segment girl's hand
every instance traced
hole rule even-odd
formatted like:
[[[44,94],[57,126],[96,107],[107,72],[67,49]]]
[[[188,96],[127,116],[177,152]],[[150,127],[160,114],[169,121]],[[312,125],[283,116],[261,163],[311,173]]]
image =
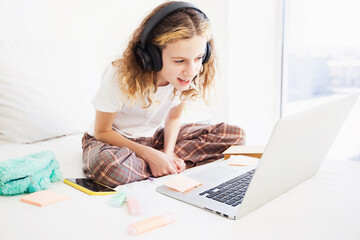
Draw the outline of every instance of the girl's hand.
[[[163,150],[160,150],[165,153],[169,156],[170,156],[174,163],[175,163],[178,174],[179,173],[185,170],[186,166],[186,165],[183,159],[179,158],[175,153],[168,153]]]
[[[150,147],[147,147],[144,153],[144,160],[148,163],[153,176],[158,177],[170,174],[176,174],[178,173],[179,165],[175,163],[175,161],[171,157],[164,153]]]
[[[186,165],[183,159],[176,157],[174,158],[173,159],[174,163],[176,164],[178,173],[179,173],[185,170],[186,166]]]

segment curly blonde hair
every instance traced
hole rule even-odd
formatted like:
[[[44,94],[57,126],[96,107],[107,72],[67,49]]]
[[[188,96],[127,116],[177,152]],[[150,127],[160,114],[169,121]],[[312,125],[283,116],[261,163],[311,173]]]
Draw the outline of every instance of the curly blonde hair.
[[[195,36],[202,36],[206,38],[211,47],[211,55],[209,60],[204,64],[199,74],[193,81],[192,87],[180,93],[174,88],[174,95],[179,94],[181,100],[185,101],[189,99],[194,100],[200,95],[206,103],[208,103],[210,91],[214,85],[215,67],[215,63],[216,59],[214,51],[214,44],[211,32],[211,26],[209,20],[203,13],[191,8],[183,8],[171,14],[163,19],[154,29],[149,40],[161,50],[169,43],[183,39],[189,39]],[[175,2],[172,1],[161,4],[156,8],[146,17],[138,28],[134,32],[131,37],[127,47],[124,52],[122,58],[115,60],[112,64],[117,68],[120,86],[123,97],[123,100],[131,104],[141,102],[144,108],[150,107],[153,101],[153,94],[157,91],[156,80],[156,72],[152,70],[148,71],[144,71],[136,60],[135,50],[140,38],[142,32],[149,19],[157,13],[161,9]]]

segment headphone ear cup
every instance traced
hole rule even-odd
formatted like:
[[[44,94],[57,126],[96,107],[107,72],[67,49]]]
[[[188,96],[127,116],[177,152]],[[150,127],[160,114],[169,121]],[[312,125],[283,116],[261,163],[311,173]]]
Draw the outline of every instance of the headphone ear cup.
[[[151,60],[147,52],[139,47],[137,47],[135,53],[137,61],[140,66],[143,70],[147,71],[151,70]]]
[[[209,42],[207,42],[205,52],[203,59],[202,64],[204,64],[210,59],[211,53],[211,46]]]
[[[156,72],[160,71],[162,68],[162,57],[161,50],[155,45],[150,43],[150,44],[147,45],[147,51],[148,51],[152,67],[152,71],[153,70]]]

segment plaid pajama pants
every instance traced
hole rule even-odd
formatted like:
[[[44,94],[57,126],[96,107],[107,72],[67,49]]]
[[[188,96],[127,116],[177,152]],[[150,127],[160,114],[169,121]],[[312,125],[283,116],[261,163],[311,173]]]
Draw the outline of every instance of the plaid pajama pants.
[[[145,179],[151,176],[151,172],[147,163],[142,159],[136,156],[129,148],[113,146],[99,141],[85,132],[82,140],[83,156],[84,165],[83,170],[87,177],[108,186],[113,187],[124,184]],[[186,124],[181,126],[174,151],[176,155],[185,161],[187,168],[193,167],[214,161],[224,157],[222,152],[232,145],[241,145],[245,144],[245,134],[243,130],[236,126],[223,123],[213,125],[203,124]],[[149,146],[162,151],[164,144],[164,129],[162,128],[157,130],[153,137],[146,137],[130,139],[136,142],[145,145]]]

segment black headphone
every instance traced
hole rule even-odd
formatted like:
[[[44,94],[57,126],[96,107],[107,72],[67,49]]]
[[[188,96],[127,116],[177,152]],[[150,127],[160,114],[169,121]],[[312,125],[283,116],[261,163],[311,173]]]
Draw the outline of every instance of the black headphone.
[[[162,69],[162,57],[161,50],[156,45],[152,44],[149,40],[150,35],[159,22],[172,13],[180,9],[185,8],[191,8],[196,10],[203,14],[206,18],[206,15],[194,5],[190,3],[184,2],[176,2],[161,9],[153,16],[150,19],[145,26],[141,34],[139,42],[135,49],[135,53],[137,61],[143,70],[148,71],[153,70],[157,72]],[[207,42],[205,52],[203,59],[202,64],[205,64],[209,59],[211,55],[211,46],[209,42]]]

